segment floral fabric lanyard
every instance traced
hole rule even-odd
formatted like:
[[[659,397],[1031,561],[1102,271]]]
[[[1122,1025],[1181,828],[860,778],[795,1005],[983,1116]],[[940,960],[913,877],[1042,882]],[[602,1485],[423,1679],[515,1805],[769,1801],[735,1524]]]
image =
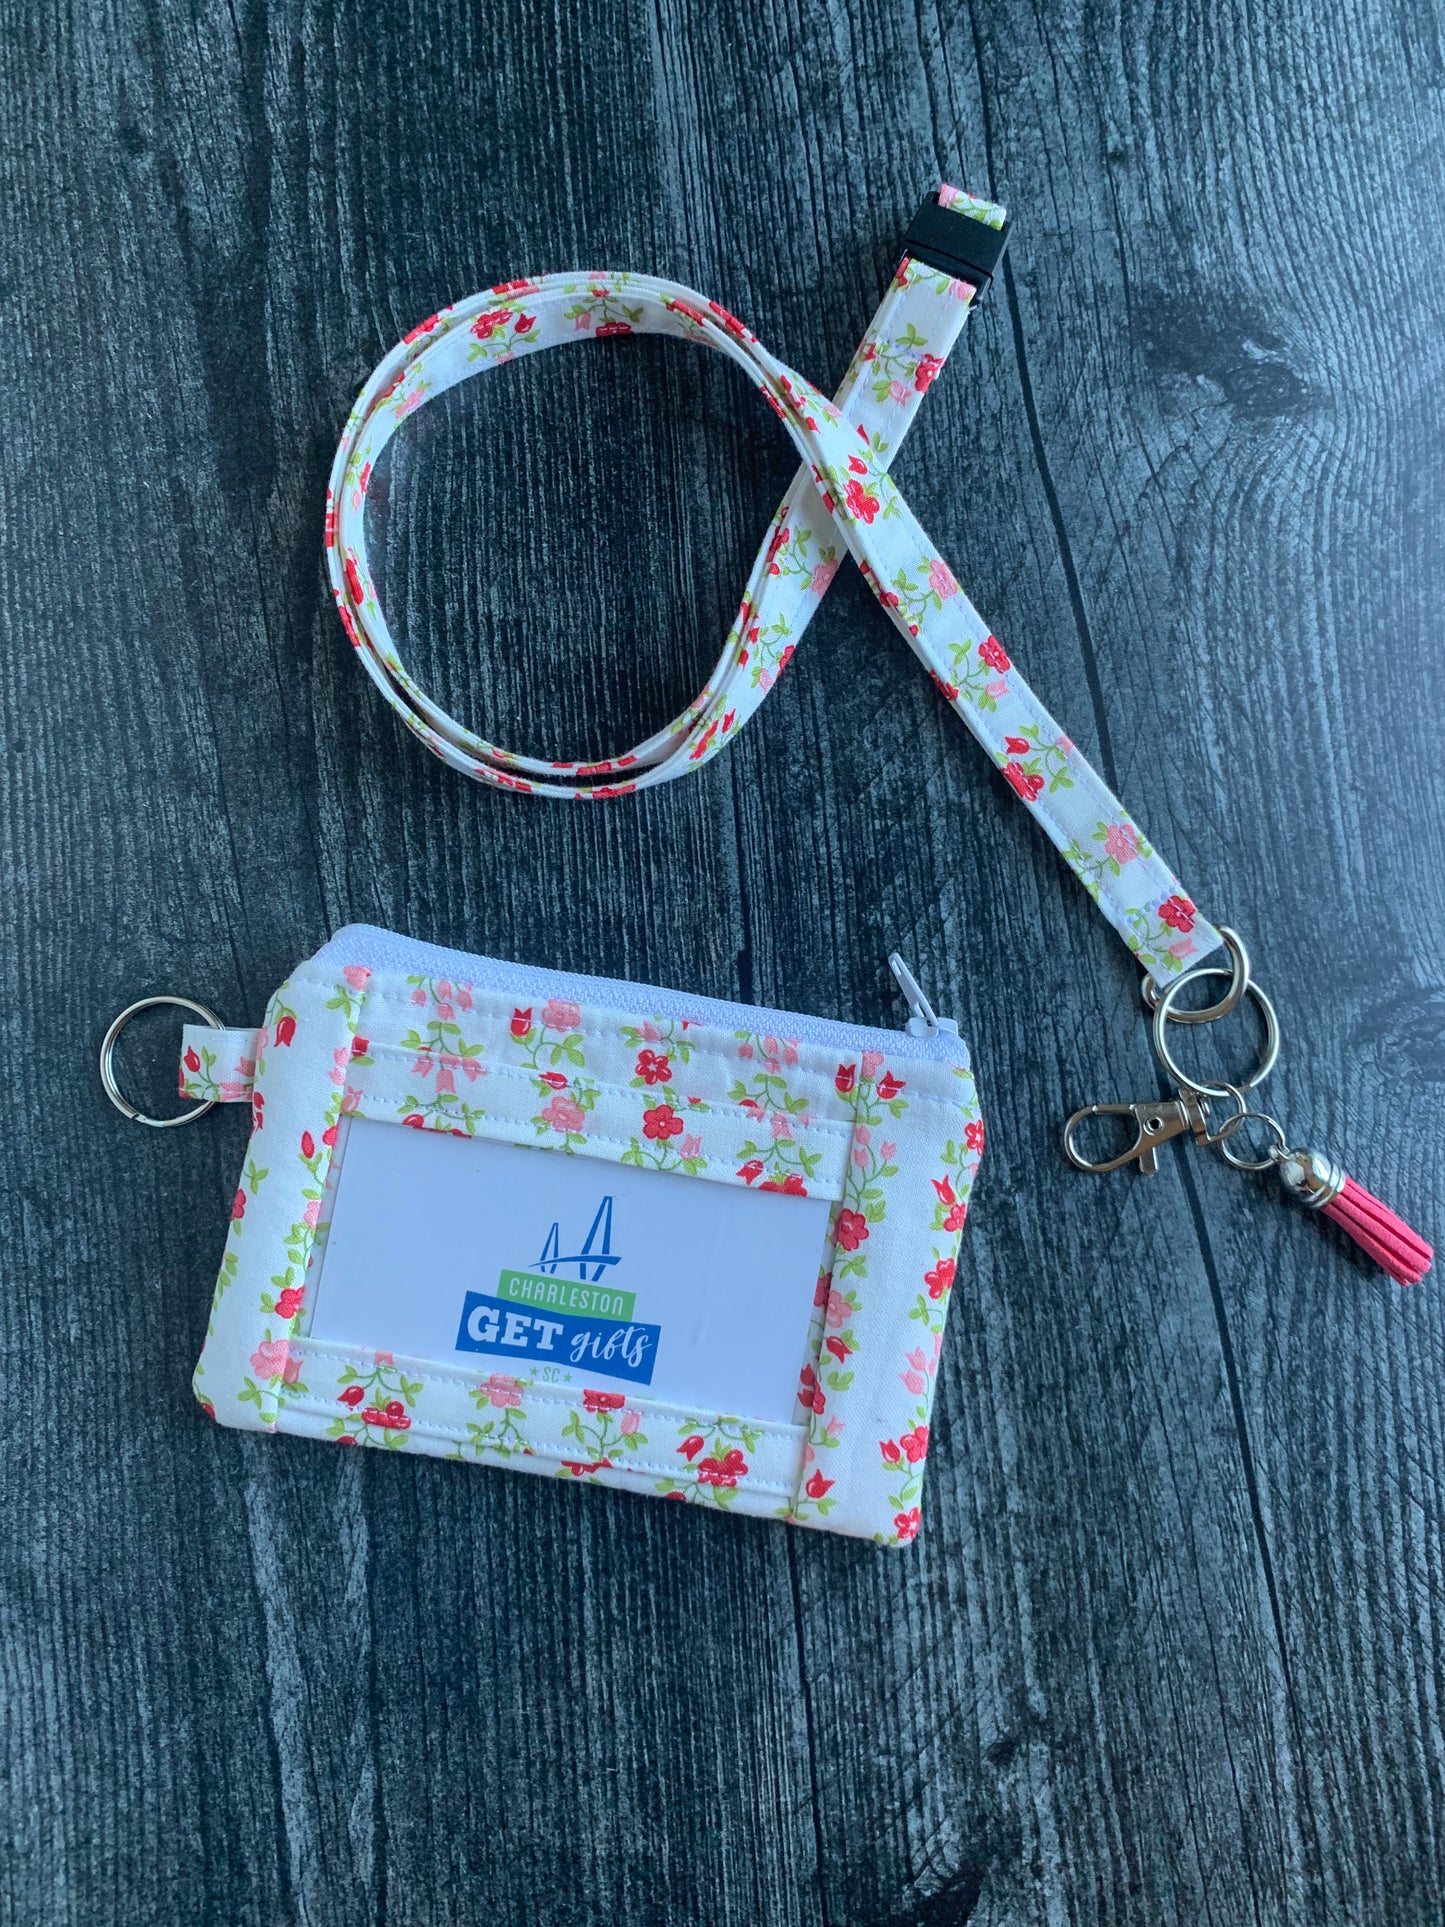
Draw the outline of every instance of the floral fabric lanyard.
[[[473,779],[530,795],[586,801],[624,795],[683,775],[714,757],[762,704],[816,611],[846,551],[940,689],[1143,967],[1155,1050],[1176,1088],[1174,1100],[1088,1107],[1068,1120],[1064,1148],[1081,1170],[1154,1169],[1157,1144],[1187,1131],[1241,1169],[1276,1169],[1291,1195],[1335,1218],[1401,1282],[1415,1282],[1429,1265],[1430,1248],[1327,1158],[1289,1147],[1281,1126],[1248,1099],[1277,1057],[1278,1027],[1237,935],[1208,922],[1139,826],[1027,684],[1007,649],[989,630],[891,479],[889,464],[1002,254],[1008,227],[1004,208],[946,185],[920,209],[907,235],[901,263],[833,400],[774,356],[721,305],[667,280],[627,273],[554,274],[505,282],[422,321],[377,367],[351,411],[328,485],[325,550],[340,617],[364,668],[405,723],[440,758]],[[378,598],[366,551],[367,486],[387,445],[410,413],[470,376],[561,343],[645,332],[684,338],[724,354],[744,370],[782,423],[803,461],[768,529],[716,666],[703,689],[676,719],[628,753],[590,764],[547,762],[500,748],[447,714],[409,675]],[[1265,1020],[1265,1049],[1251,1076],[1234,1083],[1204,1081],[1179,1067],[1169,1043],[1169,1025],[1210,1023],[1230,1014],[1247,995]],[[1134,1125],[1134,1140],[1118,1157],[1090,1162],[1078,1147],[1086,1119],[1118,1112]],[[1208,978],[1228,987],[1203,1009],[1180,1003],[1183,986]],[[1268,1135],[1263,1156],[1248,1155],[1249,1126]],[[1202,961],[1224,945],[1228,968]]]

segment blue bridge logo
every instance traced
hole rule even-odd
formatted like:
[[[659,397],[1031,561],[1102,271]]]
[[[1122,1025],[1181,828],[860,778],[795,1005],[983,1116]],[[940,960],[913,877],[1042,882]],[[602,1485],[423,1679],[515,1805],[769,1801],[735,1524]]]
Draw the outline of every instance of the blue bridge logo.
[[[580,1252],[569,1254],[562,1254],[558,1222],[554,1221],[535,1266],[538,1271],[555,1277],[560,1267],[577,1265],[579,1279],[596,1283],[603,1278],[610,1267],[620,1262],[620,1255],[611,1252],[611,1239],[613,1198],[608,1194],[602,1198]]]

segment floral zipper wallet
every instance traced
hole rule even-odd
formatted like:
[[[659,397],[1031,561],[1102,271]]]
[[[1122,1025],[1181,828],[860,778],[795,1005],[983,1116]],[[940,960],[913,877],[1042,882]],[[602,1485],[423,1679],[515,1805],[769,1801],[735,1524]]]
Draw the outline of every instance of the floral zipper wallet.
[[[916,1536],[934,1386],[959,1241],[984,1137],[967,1053],[954,1028],[913,994],[907,1031],[881,1032],[615,981],[562,975],[440,949],[359,924],[343,929],[275,993],[259,1032],[186,1027],[180,1089],[197,1100],[250,1101],[253,1122],[194,1390],[209,1414],[227,1425],[510,1467],[902,1544]]]

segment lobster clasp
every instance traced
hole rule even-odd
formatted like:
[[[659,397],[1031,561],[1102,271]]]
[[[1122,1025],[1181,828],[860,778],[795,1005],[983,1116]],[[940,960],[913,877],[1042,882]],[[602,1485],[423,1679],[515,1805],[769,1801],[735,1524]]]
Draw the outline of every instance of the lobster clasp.
[[[1063,1132],[1063,1147],[1070,1162],[1079,1170],[1094,1174],[1106,1174],[1136,1162],[1142,1176],[1157,1172],[1157,1147],[1189,1130],[1202,1137],[1208,1130],[1207,1114],[1201,1101],[1188,1094],[1175,1099],[1097,1104],[1081,1108],[1068,1119]],[[1121,1153],[1107,1160],[1092,1161],[1081,1155],[1075,1145],[1075,1135],[1084,1120],[1100,1116],[1119,1116],[1132,1119],[1136,1128],[1133,1143]]]

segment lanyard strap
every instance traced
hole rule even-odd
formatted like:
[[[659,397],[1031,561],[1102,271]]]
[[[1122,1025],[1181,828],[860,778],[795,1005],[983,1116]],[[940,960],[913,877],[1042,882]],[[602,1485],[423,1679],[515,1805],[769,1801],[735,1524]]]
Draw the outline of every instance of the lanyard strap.
[[[326,543],[330,578],[344,625],[365,669],[406,723],[443,761],[479,781],[526,793],[582,801],[621,795],[676,778],[714,757],[760,705],[789,660],[847,551],[932,678],[1151,977],[1162,985],[1222,941],[1127,811],[1030,689],[1006,649],[990,632],[890,478],[888,466],[1002,250],[1005,210],[946,186],[910,228],[908,248],[833,401],[770,353],[744,325],[718,304],[674,282],[630,273],[556,274],[505,283],[443,310],[411,331],[374,372],[352,410],[336,456],[327,496]],[[678,336],[725,354],[746,372],[782,423],[803,461],[759,549],[738,613],[707,685],[675,720],[627,754],[588,764],[547,762],[504,750],[448,715],[408,674],[382,610],[366,554],[365,503],[374,467],[401,423],[420,406],[475,374],[563,342],[642,333]]]

